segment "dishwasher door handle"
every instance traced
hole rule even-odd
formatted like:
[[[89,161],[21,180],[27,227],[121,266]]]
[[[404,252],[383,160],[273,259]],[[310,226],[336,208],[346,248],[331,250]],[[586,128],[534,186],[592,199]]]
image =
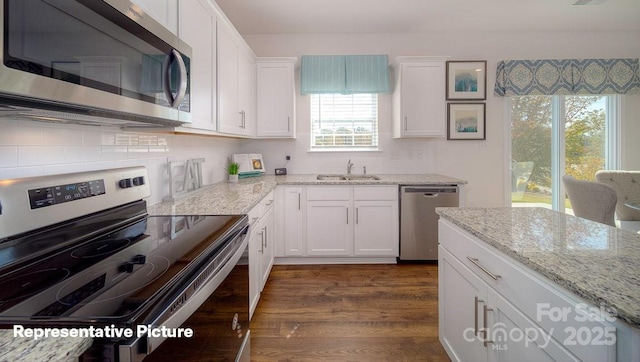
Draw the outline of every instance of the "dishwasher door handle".
[[[439,193],[423,193],[423,196],[427,198],[437,198],[439,195]]]

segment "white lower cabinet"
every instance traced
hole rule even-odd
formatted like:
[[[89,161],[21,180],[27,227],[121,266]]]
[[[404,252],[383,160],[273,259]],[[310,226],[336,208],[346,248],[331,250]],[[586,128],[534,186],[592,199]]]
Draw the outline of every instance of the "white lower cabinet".
[[[252,209],[248,214],[250,226],[249,245],[249,272],[250,286],[249,290],[250,308],[250,316],[252,316],[259,301],[261,293],[265,285],[274,262],[275,235],[274,228],[274,216],[273,218],[275,200],[273,191]]]
[[[313,256],[347,256],[352,254],[353,250],[353,217],[349,214],[353,211],[350,210],[351,200],[308,200],[306,205],[307,223],[306,241],[307,247],[307,254]]]
[[[283,186],[278,192],[283,210],[277,213],[277,224],[283,225],[278,238],[277,257],[359,257],[368,258],[375,257],[394,258],[398,256],[399,231],[398,204],[398,189],[396,185],[369,186],[335,185],[313,186]]]
[[[544,280],[534,272],[520,265],[505,255],[493,250],[461,229],[446,221],[439,220],[439,334],[441,343],[453,361],[616,361],[616,334],[620,335],[618,326],[588,314],[597,308],[582,301]],[[582,339],[587,333],[592,337],[588,341]]]

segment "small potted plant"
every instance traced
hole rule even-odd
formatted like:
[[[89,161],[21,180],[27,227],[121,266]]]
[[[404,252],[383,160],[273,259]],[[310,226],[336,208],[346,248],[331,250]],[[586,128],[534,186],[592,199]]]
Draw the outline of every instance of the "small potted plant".
[[[230,183],[234,183],[238,182],[239,164],[235,162],[231,162],[228,166],[227,170],[228,172],[228,180]]]

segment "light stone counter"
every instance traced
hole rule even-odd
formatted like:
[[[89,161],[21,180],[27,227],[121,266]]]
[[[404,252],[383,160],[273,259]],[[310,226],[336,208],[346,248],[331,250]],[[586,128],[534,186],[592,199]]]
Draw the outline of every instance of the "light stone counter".
[[[607,309],[614,308],[618,318],[636,328],[640,328],[640,236],[636,233],[565,214],[542,208],[436,208],[437,212],[441,217],[450,221],[509,256],[538,272],[562,287],[572,292],[597,306],[603,305]]]
[[[317,175],[289,175],[281,176],[267,175],[240,179],[238,183],[229,183],[225,181],[204,187],[190,195],[175,201],[169,201],[150,206],[148,210],[150,215],[206,215],[243,214],[247,213],[263,198],[278,185],[416,185],[429,184],[433,185],[444,184],[466,184],[466,181],[435,174],[408,174],[378,175],[381,180],[351,180],[347,181],[333,180],[317,180]]]
[[[0,362],[10,362],[23,361],[27,362],[36,361],[77,361],[79,356],[88,348],[90,347],[93,341],[91,338],[44,338],[36,341],[31,338],[21,337],[13,337],[13,330],[0,330]]]

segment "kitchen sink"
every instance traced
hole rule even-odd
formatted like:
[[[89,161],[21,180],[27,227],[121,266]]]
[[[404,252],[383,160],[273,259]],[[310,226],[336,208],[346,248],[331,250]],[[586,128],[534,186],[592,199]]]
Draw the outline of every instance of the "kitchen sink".
[[[345,175],[322,175],[322,174],[317,176],[317,180],[326,181],[346,181],[347,179]]]
[[[380,180],[380,177],[373,175],[367,175],[361,174],[363,175],[348,175],[346,176],[348,180]]]
[[[365,174],[357,175],[332,175],[322,174],[317,176],[317,180],[326,181],[353,181],[360,180],[364,181],[371,180],[380,180],[380,177],[373,175],[363,175]]]

